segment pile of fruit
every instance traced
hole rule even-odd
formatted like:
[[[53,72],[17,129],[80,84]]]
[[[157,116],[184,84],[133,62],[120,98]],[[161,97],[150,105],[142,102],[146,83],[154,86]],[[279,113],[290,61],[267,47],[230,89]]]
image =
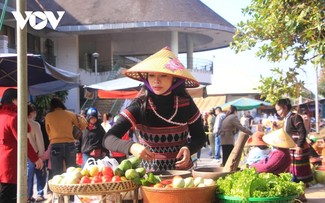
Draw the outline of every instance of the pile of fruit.
[[[134,157],[121,161],[121,163],[114,171],[110,166],[105,166],[101,167],[97,165],[91,165],[86,168],[75,167],[71,167],[67,168],[66,172],[62,174],[54,176],[51,181],[52,184],[61,184],[65,185],[70,184],[79,184],[100,183],[117,182],[129,180],[134,180],[140,184],[140,179],[146,174],[146,170],[139,166],[141,159]]]
[[[51,183],[54,184],[61,184],[65,185],[70,184],[83,184],[92,183],[113,182],[117,182],[122,180],[123,179],[119,176],[115,176],[111,167],[107,166],[101,167],[101,168],[96,165],[91,165],[88,169],[84,168],[84,169],[77,167],[69,167],[66,171],[66,172],[60,175],[56,175],[52,178]]]
[[[205,179],[201,177],[197,177],[195,178],[191,177],[183,178],[180,176],[177,175],[172,178],[173,179],[167,180],[169,179],[160,181],[157,183],[148,185],[146,186],[151,186],[155,188],[191,188],[200,187],[215,186],[216,184],[214,180],[212,179]],[[149,175],[148,178],[150,175],[149,173]]]
[[[138,184],[140,184],[140,179],[143,178],[146,173],[146,172],[145,168],[141,167],[140,168],[141,159],[140,159],[136,157],[132,157],[122,161],[114,171],[114,174],[121,177],[125,177],[128,180],[132,180],[136,182]]]
[[[141,160],[135,157],[131,157],[122,161],[118,166],[114,169],[108,166],[99,167],[98,165],[91,165],[86,168],[73,167],[69,167],[66,172],[60,175],[55,175],[51,181],[52,184],[61,184],[65,185],[72,184],[79,184],[102,183],[117,182],[131,180],[136,184],[140,186],[140,185],[158,188],[186,188],[201,187],[212,186],[217,185],[213,179],[205,179],[201,177],[197,177],[195,178],[191,177],[183,178],[177,175],[172,178],[174,179],[161,180],[159,176],[155,175],[151,172],[146,172],[145,168],[140,167]]]

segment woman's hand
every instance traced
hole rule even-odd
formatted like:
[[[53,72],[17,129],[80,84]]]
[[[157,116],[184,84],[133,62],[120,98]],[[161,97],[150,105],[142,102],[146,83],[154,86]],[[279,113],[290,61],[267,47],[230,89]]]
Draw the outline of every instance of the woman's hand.
[[[39,158],[34,164],[35,164],[35,168],[38,169],[42,169],[44,164],[42,160],[42,159]]]
[[[130,148],[130,153],[132,153],[135,157],[139,157],[140,159],[147,160],[154,160],[155,156],[154,153],[150,152],[147,148],[142,145],[138,143],[134,143]]]
[[[301,148],[297,146],[295,149],[296,154],[302,154],[302,148]]]
[[[187,169],[190,162],[191,154],[190,156],[190,151],[187,146],[186,148],[185,146],[181,148],[176,157],[177,159],[182,158],[181,160],[176,162],[176,165],[175,165],[177,169]]]

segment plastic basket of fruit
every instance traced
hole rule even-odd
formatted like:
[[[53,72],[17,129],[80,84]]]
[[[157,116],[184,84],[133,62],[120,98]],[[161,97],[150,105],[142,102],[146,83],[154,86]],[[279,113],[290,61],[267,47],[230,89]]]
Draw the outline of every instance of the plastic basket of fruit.
[[[217,194],[218,202],[221,203],[234,203],[245,202],[264,203],[294,203],[296,199],[297,196],[281,197],[274,197],[256,198],[252,198],[245,199],[237,197],[226,196],[221,194],[219,194],[218,196]]]

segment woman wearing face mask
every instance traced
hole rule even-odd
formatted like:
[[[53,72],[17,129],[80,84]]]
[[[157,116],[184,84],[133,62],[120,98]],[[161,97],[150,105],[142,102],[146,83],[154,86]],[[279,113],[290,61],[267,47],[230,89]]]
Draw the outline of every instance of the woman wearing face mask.
[[[83,129],[83,134],[80,139],[76,142],[77,155],[76,160],[79,160],[80,162],[77,161],[77,164],[84,166],[87,161],[90,157],[97,159],[103,158],[108,152],[102,146],[102,142],[104,134],[105,136],[105,131],[101,124],[101,122],[98,118],[98,112],[96,108],[89,108],[86,113],[86,117],[88,124],[88,125],[84,131]]]
[[[144,85],[140,94],[126,109],[122,111],[119,118],[114,125],[106,134],[104,140],[104,145],[108,150],[121,152],[127,154],[131,154],[142,159],[141,165],[150,171],[181,169],[185,170],[192,167],[191,155],[197,152],[203,146],[206,141],[206,137],[204,131],[200,112],[185,88],[199,87],[199,83],[186,69],[172,52],[168,48],[164,48],[128,70],[125,76],[144,82]],[[122,136],[133,126],[139,131],[139,143],[127,140],[121,140]]]
[[[304,123],[303,118],[298,114],[291,112],[291,108],[292,108],[290,100],[288,99],[281,99],[276,103],[275,108],[279,116],[284,119],[284,130],[292,137],[296,144],[296,146],[290,149],[290,152],[292,163],[290,167],[290,172],[293,176],[293,181],[297,182],[301,181],[306,184],[314,179],[313,178],[310,166],[309,157],[309,149],[307,141],[306,143],[306,138],[307,134]],[[304,194],[299,197],[300,201],[305,202],[307,201]]]

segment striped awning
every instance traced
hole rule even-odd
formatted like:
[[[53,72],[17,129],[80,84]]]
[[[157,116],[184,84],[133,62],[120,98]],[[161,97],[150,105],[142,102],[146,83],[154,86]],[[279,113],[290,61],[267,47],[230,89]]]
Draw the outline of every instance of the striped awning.
[[[212,108],[225,104],[226,98],[226,96],[210,96],[203,98],[204,97],[198,98],[193,98],[194,101],[201,112],[206,112],[210,110]]]

